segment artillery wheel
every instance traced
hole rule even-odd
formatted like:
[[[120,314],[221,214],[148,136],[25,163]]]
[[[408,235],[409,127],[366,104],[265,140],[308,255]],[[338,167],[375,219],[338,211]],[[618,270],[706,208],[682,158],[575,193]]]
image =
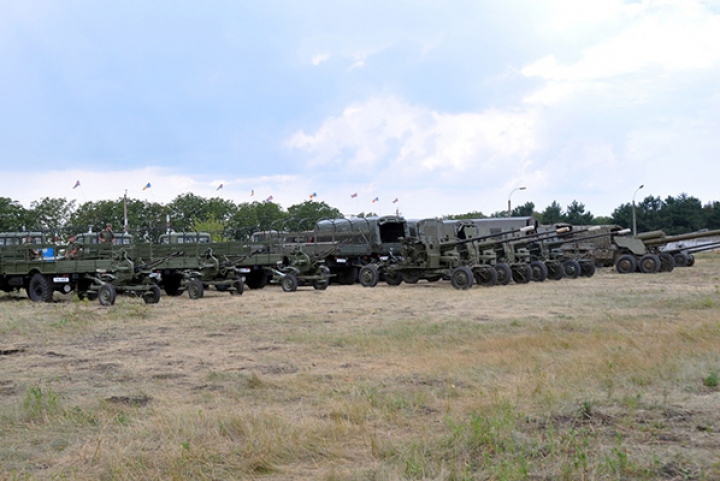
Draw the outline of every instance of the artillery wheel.
[[[30,280],[27,289],[26,289],[28,297],[34,302],[52,302],[53,292],[52,287],[49,281],[42,273],[34,273]]]
[[[405,283],[412,284],[416,284],[420,279],[420,274],[415,272],[411,273],[406,273],[402,275],[402,279]]]
[[[316,290],[326,290],[329,284],[329,281],[326,277],[325,279],[321,279],[313,281],[313,288]]]
[[[357,280],[358,274],[358,269],[355,267],[345,267],[337,270],[336,279],[338,284],[343,285],[350,285],[354,284]]]
[[[562,264],[562,268],[565,277],[572,279],[577,279],[581,272],[581,267],[578,261],[571,259],[563,262]]]
[[[396,286],[400,285],[403,281],[403,277],[399,274],[394,272],[387,272],[383,274],[384,279],[387,284],[391,286]]]
[[[264,288],[267,284],[269,279],[269,275],[267,271],[261,268],[250,273],[246,277],[246,283],[248,288],[253,289],[260,289]]]
[[[635,257],[629,254],[623,254],[616,260],[615,267],[617,272],[623,274],[632,273],[637,270],[637,261]]]
[[[298,286],[298,282],[297,278],[294,274],[288,273],[283,276],[280,281],[280,284],[284,292],[292,292],[296,291]]]
[[[581,261],[580,264],[581,270],[580,275],[589,278],[595,275],[597,269],[593,261]]]
[[[546,264],[548,271],[548,279],[557,281],[564,277],[564,272],[561,265],[557,261],[553,261]]]
[[[230,293],[230,295],[234,296],[238,296],[243,294],[244,290],[244,284],[242,278],[237,278],[232,284],[230,288],[228,289]]]
[[[201,281],[197,279],[193,279],[189,281],[189,282],[186,288],[189,298],[194,300],[202,298],[204,295],[204,287]]]
[[[511,267],[513,281],[518,284],[524,284],[529,283],[532,277],[532,269],[529,264],[522,263],[516,264]]]
[[[156,285],[151,285],[149,290],[143,293],[143,301],[147,304],[156,304],[160,301],[161,293],[161,289]]]
[[[375,287],[379,280],[379,273],[377,267],[373,265],[367,265],[360,268],[358,279],[360,283],[363,287]]]
[[[688,254],[689,261],[687,265],[687,267],[691,267],[693,266],[695,262],[695,258],[694,255],[690,254]]]
[[[642,273],[655,273],[659,272],[661,264],[660,258],[654,254],[646,254],[641,257],[638,266]]]
[[[104,306],[109,306],[114,304],[116,300],[117,294],[116,290],[114,286],[110,284],[102,284],[98,290],[97,294],[97,298],[100,304]]]
[[[492,266],[495,268],[497,275],[497,284],[505,286],[509,284],[512,279],[512,272],[510,268],[511,267],[504,263],[499,263]]]
[[[532,273],[531,280],[537,282],[542,282],[547,279],[549,273],[548,268],[543,262],[539,261],[534,261],[530,263],[530,268],[532,269]]]
[[[660,268],[660,272],[672,272],[676,266],[674,258],[671,254],[664,252],[659,255],[661,263]]]
[[[469,267],[461,266],[454,269],[451,274],[451,283],[454,288],[461,290],[465,290],[473,286],[473,274]]]
[[[684,252],[677,252],[673,257],[675,262],[675,266],[678,267],[687,267],[689,264],[689,255]]]
[[[481,266],[473,268],[474,279],[477,284],[483,286],[493,286],[497,284],[498,277],[498,273],[493,267],[489,266]]]
[[[182,277],[178,275],[172,275],[164,279],[163,282],[164,289],[166,294],[170,296],[178,296],[182,294],[183,290],[181,289]]]

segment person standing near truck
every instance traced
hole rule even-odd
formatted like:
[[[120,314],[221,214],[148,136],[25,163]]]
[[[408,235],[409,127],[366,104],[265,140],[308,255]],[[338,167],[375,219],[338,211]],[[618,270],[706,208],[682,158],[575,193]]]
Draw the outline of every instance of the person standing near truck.
[[[105,230],[101,231],[98,236],[98,239],[100,243],[108,243],[108,244],[112,243],[112,242],[114,238],[114,234],[112,230],[112,226],[109,222],[106,226]]]

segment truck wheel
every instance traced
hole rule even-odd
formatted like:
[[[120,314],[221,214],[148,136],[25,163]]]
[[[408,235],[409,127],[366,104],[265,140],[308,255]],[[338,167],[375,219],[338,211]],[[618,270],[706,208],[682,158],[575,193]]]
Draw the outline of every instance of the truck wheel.
[[[31,278],[27,288],[27,296],[34,302],[52,302],[53,295],[52,286],[46,277],[39,273],[35,273]]]
[[[267,271],[263,268],[254,271],[247,275],[246,280],[247,287],[251,289],[260,289],[264,288],[267,284],[268,280],[268,275]]]
[[[529,264],[532,270],[532,274],[531,279],[536,282],[542,282],[547,279],[548,275],[548,267],[543,262],[539,261],[534,261]]]
[[[660,258],[656,255],[652,254],[647,254],[642,256],[638,264],[639,268],[642,273],[655,273],[659,272],[661,264]]]
[[[339,285],[351,285],[355,283],[357,279],[358,273],[358,269],[355,267],[346,267],[344,268],[339,268],[336,275],[335,279]]]
[[[377,267],[371,265],[367,265],[360,268],[358,279],[360,283],[363,287],[375,287],[379,280],[379,273]]]
[[[293,292],[297,290],[298,282],[296,276],[289,273],[284,275],[280,281],[280,284],[284,292]]]
[[[100,304],[104,306],[109,306],[114,305],[116,300],[117,294],[115,287],[111,284],[102,284],[98,290],[97,294],[97,298]]]
[[[452,271],[451,278],[451,283],[454,288],[461,290],[465,290],[470,288],[473,284],[473,279],[474,277],[472,271],[468,267],[462,266],[456,268]]]
[[[581,272],[581,268],[579,262],[575,260],[571,259],[563,262],[562,267],[565,277],[572,279],[577,279]]]
[[[166,294],[170,296],[178,296],[182,294],[181,284],[182,282],[182,276],[175,275],[171,275],[163,279],[163,283],[164,289]]]
[[[635,257],[629,254],[622,254],[617,260],[615,264],[616,271],[621,274],[634,273],[637,269],[637,261]]]
[[[147,304],[156,304],[160,301],[161,293],[160,288],[156,285],[152,285],[149,290],[143,293],[143,301]]]
[[[189,281],[189,282],[186,288],[189,298],[194,300],[202,298],[204,295],[204,287],[201,281],[197,279],[193,279]]]
[[[497,275],[497,284],[505,286],[509,284],[512,279],[512,272],[510,268],[507,264],[503,263],[499,263],[492,266],[495,268]]]

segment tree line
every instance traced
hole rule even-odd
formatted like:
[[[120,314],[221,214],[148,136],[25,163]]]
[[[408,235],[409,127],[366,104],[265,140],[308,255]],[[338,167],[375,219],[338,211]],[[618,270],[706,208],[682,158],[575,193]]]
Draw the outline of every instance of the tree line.
[[[311,230],[318,220],[342,218],[343,214],[337,209],[321,201],[307,200],[284,209],[278,204],[271,202],[236,203],[217,197],[208,199],[190,193],[180,195],[167,204],[124,198],[81,203],[63,198],[46,198],[32,202],[28,209],[10,198],[0,197],[0,231],[39,231],[55,233],[61,237],[73,233],[102,230],[109,222],[115,231],[122,231],[127,217],[130,232],[141,232],[152,241],[168,230],[221,232],[227,238],[245,239],[253,232],[263,230],[281,230],[292,231]],[[683,193],[676,197],[669,196],[665,199],[649,196],[635,206],[638,232],[661,230],[671,235],[706,229],[720,229],[720,202],[714,201],[703,205],[699,199]],[[528,202],[513,209],[512,216],[533,216],[542,224],[568,223],[574,225],[592,225],[615,224],[628,228],[632,227],[632,203],[619,205],[610,216],[595,216],[580,202],[574,201],[564,209],[554,201],[541,212],[536,211],[534,203]],[[488,215],[476,211],[463,214],[448,214],[445,219],[505,217],[509,214],[502,210]],[[368,211],[357,216],[366,217],[376,215]]]

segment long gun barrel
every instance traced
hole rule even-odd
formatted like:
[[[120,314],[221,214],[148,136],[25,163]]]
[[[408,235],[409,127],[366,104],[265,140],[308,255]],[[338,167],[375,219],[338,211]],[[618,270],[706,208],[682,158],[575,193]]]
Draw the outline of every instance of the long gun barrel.
[[[707,237],[720,236],[720,230],[709,230],[711,231],[695,232],[671,236],[666,236],[660,231],[654,231],[659,233],[659,235],[648,237],[649,232],[638,236],[646,245],[657,246],[670,243]]]
[[[258,254],[266,250],[264,245],[263,247],[254,250],[249,253],[236,256],[229,259],[225,259],[224,261],[220,263],[220,267],[226,267],[241,262],[246,259]]]
[[[162,264],[168,260],[172,258],[184,256],[184,251],[176,251],[162,258],[147,262],[143,264],[134,267],[135,272],[140,272],[141,270],[150,269]]]

